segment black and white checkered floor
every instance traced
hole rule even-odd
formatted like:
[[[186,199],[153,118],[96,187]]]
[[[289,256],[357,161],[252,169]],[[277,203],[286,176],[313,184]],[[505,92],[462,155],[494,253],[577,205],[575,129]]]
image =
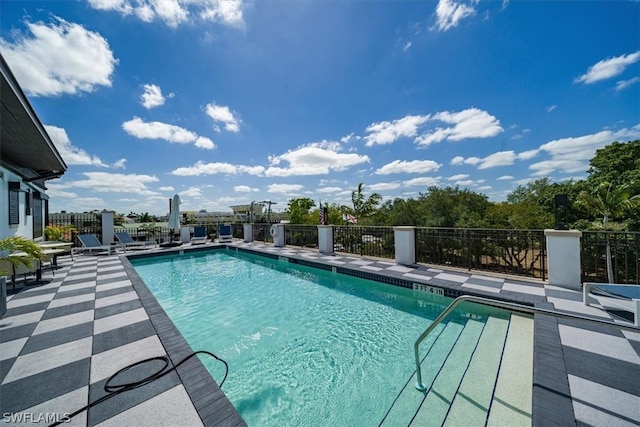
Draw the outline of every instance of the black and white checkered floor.
[[[184,346],[184,339],[160,337],[158,330],[165,324],[172,325],[157,304],[149,301],[148,290],[138,287],[140,280],[127,272],[120,255],[109,256],[81,256],[74,259],[63,257],[54,275],[46,271],[41,284],[27,287],[9,298],[7,314],[0,320],[0,410],[5,422],[28,424],[36,422],[51,423],[103,396],[103,386],[109,376],[127,365],[149,357],[166,355],[173,344]],[[604,425],[640,425],[640,333],[612,329],[590,328],[568,321],[558,321],[552,330],[564,359],[565,375],[573,419],[545,420],[550,423]],[[580,292],[546,284],[418,266],[410,267],[396,264],[391,261],[345,256],[327,256],[314,251],[235,241],[233,246],[352,268],[365,272],[395,277],[484,296],[495,296],[517,302],[525,302],[598,318],[611,319],[610,315],[596,305],[584,306]],[[182,373],[178,371],[150,384],[105,401],[71,419],[70,424],[86,426],[105,425],[244,425],[239,416],[225,407],[229,403],[218,395],[212,398],[205,389],[195,392],[191,385],[206,380],[196,376],[195,371]],[[542,360],[548,355],[540,353],[533,356]],[[555,403],[539,402],[543,406]]]

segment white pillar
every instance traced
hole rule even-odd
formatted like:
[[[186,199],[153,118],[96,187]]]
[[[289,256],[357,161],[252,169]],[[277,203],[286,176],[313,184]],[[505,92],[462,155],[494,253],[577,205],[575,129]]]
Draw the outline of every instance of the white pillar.
[[[396,227],[393,227],[394,233],[395,259],[396,264],[409,265],[415,264],[416,257],[415,256],[415,227],[411,226],[400,226]]]
[[[253,224],[251,223],[244,223],[243,226],[243,230],[244,242],[251,242],[254,240],[253,237]]]
[[[114,212],[102,212],[102,216],[101,220],[102,224],[102,245],[109,245],[114,242],[115,229],[114,224]]]
[[[333,225],[318,225],[318,245],[320,253],[330,255],[334,253],[333,229]]]
[[[284,247],[285,245],[285,225],[283,224],[275,224],[271,226],[273,228],[274,226],[277,231],[271,234],[274,240],[274,246],[277,247]],[[271,232],[271,228],[270,231]]]
[[[180,238],[182,243],[187,243],[191,241],[190,226],[181,226],[180,233]]]
[[[556,230],[548,229],[544,231],[546,238],[547,246],[548,284],[577,290],[581,290],[581,271],[580,248],[580,240],[582,233],[577,230]]]

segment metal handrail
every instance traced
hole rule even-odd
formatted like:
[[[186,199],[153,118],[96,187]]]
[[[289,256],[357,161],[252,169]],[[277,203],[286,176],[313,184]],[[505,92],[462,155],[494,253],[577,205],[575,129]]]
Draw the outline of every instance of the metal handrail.
[[[455,299],[432,323],[420,336],[416,341],[414,345],[414,350],[416,366],[417,381],[415,385],[416,389],[422,392],[426,391],[427,387],[422,382],[422,378],[419,351],[419,345],[442,321],[447,316],[459,305],[463,302],[468,301],[494,307],[514,310],[531,314],[545,314],[557,317],[566,318],[594,323],[606,326],[625,329],[640,332],[640,328],[630,325],[583,317],[581,316],[518,304],[469,295],[464,295]]]

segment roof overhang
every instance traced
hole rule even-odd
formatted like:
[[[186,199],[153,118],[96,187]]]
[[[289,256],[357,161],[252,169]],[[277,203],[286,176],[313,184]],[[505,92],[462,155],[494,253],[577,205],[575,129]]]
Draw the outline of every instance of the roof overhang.
[[[0,162],[5,166],[15,171],[27,181],[43,181],[59,177],[66,171],[67,166],[50,138],[19,85],[4,58],[0,54],[0,71],[1,75],[0,98],[1,103],[0,120]]]

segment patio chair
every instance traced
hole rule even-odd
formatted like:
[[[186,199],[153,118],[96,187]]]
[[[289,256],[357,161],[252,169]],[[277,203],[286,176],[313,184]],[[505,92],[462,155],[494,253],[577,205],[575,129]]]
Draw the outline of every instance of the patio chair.
[[[81,247],[73,247],[71,251],[72,251],[72,256],[77,252],[83,252],[88,251],[90,254],[94,251],[102,252],[106,251],[110,255],[115,252],[115,246],[109,245],[104,245],[100,242],[95,234],[79,234],[77,237],[82,245]]]
[[[137,241],[132,238],[127,231],[124,232],[116,232],[115,235],[116,238],[119,243],[119,246],[123,247],[125,252],[127,251],[127,248],[134,249],[146,249],[150,246],[154,248],[156,247],[156,240],[148,241]]]
[[[206,228],[203,226],[194,226],[194,235],[191,239],[191,244],[205,244],[208,238],[206,232]]]
[[[220,243],[227,242],[231,242],[233,239],[233,237],[230,225],[222,225],[219,227],[218,238],[218,242]]]

